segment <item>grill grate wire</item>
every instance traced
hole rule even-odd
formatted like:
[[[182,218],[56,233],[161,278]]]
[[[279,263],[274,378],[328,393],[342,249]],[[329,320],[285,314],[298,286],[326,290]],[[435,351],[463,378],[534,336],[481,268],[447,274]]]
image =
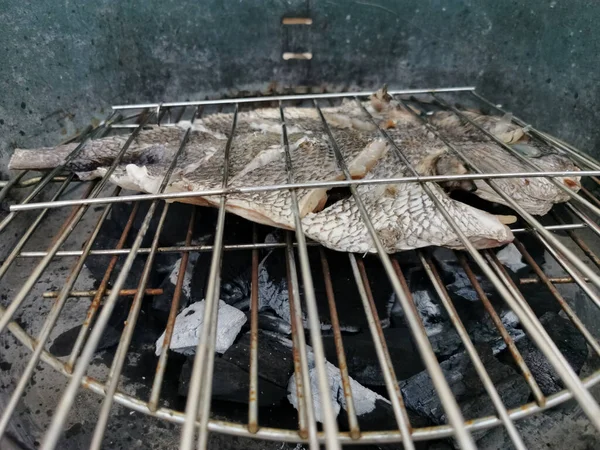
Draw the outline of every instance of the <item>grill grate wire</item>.
[[[0,268],[1,279],[17,258],[39,258],[36,268],[6,308],[0,306],[0,332],[6,328],[33,353],[0,419],[1,437],[40,359],[70,379],[42,443],[43,450],[55,448],[80,385],[104,396],[90,449],[100,448],[113,402],[182,425],[181,449],[206,448],[209,431],[274,440],[308,442],[312,450],[323,444],[329,449],[340,448],[340,444],[402,442],[406,449],[414,448],[414,442],[453,436],[463,449],[475,448],[472,432],[500,425],[504,426],[515,448],[526,448],[513,421],[575,398],[594,426],[600,430],[600,407],[588,390],[600,380],[600,369],[581,381],[573,371],[493,252],[475,250],[429,187],[429,183],[458,179],[483,179],[529,224],[513,233],[534,235],[569,275],[562,281],[548,277],[517,238],[514,243],[537,277],[533,282],[544,284],[595,353],[600,355],[600,345],[553,284],[561,282],[576,283],[599,308],[600,298],[592,286],[600,287],[599,273],[556,238],[554,231],[564,231],[598,269],[600,260],[574,230],[587,229],[600,237],[600,228],[590,216],[600,215],[599,200],[585,188],[580,195],[557,183],[571,198],[565,207],[582,222],[568,223],[556,215],[557,225],[543,225],[497,187],[494,179],[513,177],[557,177],[568,172],[544,172],[532,164],[528,173],[482,173],[462,152],[448,143],[422,115],[414,115],[477,173],[453,176],[419,176],[387,132],[379,130],[414,175],[406,177],[370,180],[352,180],[320,106],[320,101],[344,98],[359,100],[372,92],[290,95],[283,96],[115,106],[112,114],[96,129],[89,127],[80,134],[81,143],[68,158],[73,158],[89,138],[102,136],[114,129],[128,129],[132,132],[105,177],[91,183],[81,199],[60,200],[74,176],[61,177],[62,166],[45,175],[22,181],[28,171],[21,172],[0,189],[0,200],[12,189],[33,186],[33,191],[0,222],[0,232],[4,231],[20,211],[39,210],[38,216],[26,230]],[[361,431],[354,407],[329,268],[325,252],[319,251],[348,416],[349,432],[338,431],[330,397],[323,404],[323,431],[317,429],[308,370],[308,352],[303,329],[300,299],[300,279],[304,288],[310,337],[320,390],[330,396],[308,249],[316,243],[307,242],[301,230],[296,188],[348,186],[377,250],[378,257],[403,308],[410,331],[448,419],[448,424],[424,428],[411,427],[376,309],[363,262],[353,254],[348,255],[398,429],[390,431]],[[419,182],[462,242],[467,252],[455,252],[471,283],[529,387],[535,401],[507,411],[474,346],[433,263],[425,252],[417,250],[418,258],[460,338],[498,414],[465,421],[432,348],[396,257],[386,254],[356,187],[362,184],[382,184]],[[254,192],[290,189],[296,232],[287,232],[285,242],[257,243],[255,226],[252,243],[228,245],[223,241],[225,222],[229,152],[235,133],[237,112],[243,105],[278,101],[286,160],[287,184],[243,187],[235,192]],[[121,195],[120,187],[101,197],[102,190],[136,134],[151,122],[170,127],[180,120],[187,108],[194,107],[192,120],[202,116],[205,105],[232,106],[236,109],[226,150],[222,187],[215,190],[162,194],[190,132],[186,132],[158,194]],[[298,430],[261,427],[258,414],[258,250],[278,247],[285,251],[291,315],[294,367],[298,397]],[[224,251],[252,251],[252,264],[250,384],[247,425],[209,418],[221,265]],[[118,391],[118,385],[144,296],[153,262],[157,253],[180,253],[183,259],[169,315],[164,344],[148,401]],[[168,350],[190,252],[212,252],[205,313],[210,319],[198,343],[185,411],[176,411],[160,405],[161,387],[168,359]],[[312,100],[346,181],[295,183],[287,138],[284,102]],[[98,289],[79,295],[94,297],[66,364],[44,348],[89,255],[113,255]],[[563,391],[545,397],[472,270],[473,263],[482,272],[513,311],[567,387]],[[221,196],[213,245],[191,245],[196,212],[190,218],[184,246],[159,247],[159,237],[170,207],[163,200],[210,194]],[[119,296],[125,295],[124,284],[137,255],[148,255],[137,289],[127,294],[135,297],[106,382],[102,382],[85,374]],[[32,337],[12,319],[52,260],[70,257],[77,258],[61,291],[50,293],[55,300],[37,337]],[[116,247],[104,250],[91,250],[95,240],[114,203],[134,201],[134,207]],[[542,140],[577,162],[584,175],[599,184],[600,164],[590,156],[512,116],[531,138]],[[468,95],[502,113],[507,113],[469,87],[459,88],[389,91],[403,104],[399,95],[426,94],[508,150],[513,151],[440,97],[444,93]],[[74,208],[46,251],[22,251],[25,245],[52,208]],[[82,250],[60,250],[91,205],[100,205],[103,211]],[[140,203],[144,199],[152,202],[130,248],[124,248]],[[150,247],[141,246],[151,221],[162,205],[160,219]],[[34,200],[51,182],[62,183],[49,202]],[[126,260],[111,290],[108,282],[120,255]],[[122,118],[120,112],[142,111]]]

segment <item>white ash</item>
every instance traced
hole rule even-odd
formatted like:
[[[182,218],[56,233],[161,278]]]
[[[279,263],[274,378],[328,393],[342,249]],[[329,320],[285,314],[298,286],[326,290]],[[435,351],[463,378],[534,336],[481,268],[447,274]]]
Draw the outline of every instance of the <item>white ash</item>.
[[[196,348],[201,335],[204,322],[204,317],[205,301],[203,300],[189,306],[181,311],[176,318],[172,338],[170,344],[170,350],[187,355],[195,354]],[[233,343],[247,319],[244,313],[220,300],[219,301],[218,318],[215,351],[219,353],[224,353]],[[162,350],[165,333],[156,341],[156,355],[159,356]]]
[[[496,255],[499,261],[505,266],[511,269],[515,273],[522,268],[527,267],[527,264],[523,263],[521,254],[515,245],[511,243],[497,253]]]
[[[194,266],[199,256],[199,253],[193,253],[189,255],[189,261],[186,267],[182,287],[182,291],[186,298],[191,298],[191,289],[192,275],[194,268]],[[179,258],[174,264],[171,271],[169,275],[169,282],[174,285],[176,285],[178,279],[181,266],[182,258]]]
[[[427,290],[417,290],[412,293],[413,300],[421,318],[428,336],[432,336],[438,334],[443,331],[444,327],[442,322],[445,320],[442,315],[440,306],[434,302],[430,294]],[[392,314],[398,317],[404,317],[404,312],[397,297],[394,294],[394,303],[391,309]]]
[[[389,403],[387,399],[365,387],[350,377],[349,377],[355,411],[358,416],[370,413],[376,408],[376,401],[379,400]],[[341,377],[339,369],[326,360],[326,366],[331,398],[332,398],[334,411],[337,417],[341,408],[346,409],[346,401],[343,390]],[[317,372],[314,362],[312,351],[309,355],[309,374],[311,390],[316,420],[322,423],[323,416],[322,412],[321,399],[319,392]],[[288,384],[288,399],[293,406],[298,410],[298,400],[297,396],[295,375],[292,375]]]

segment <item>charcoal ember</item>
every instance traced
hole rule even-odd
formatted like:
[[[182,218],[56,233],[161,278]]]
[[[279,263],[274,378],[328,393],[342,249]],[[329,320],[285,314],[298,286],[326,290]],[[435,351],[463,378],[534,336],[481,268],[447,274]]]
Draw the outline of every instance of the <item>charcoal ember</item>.
[[[575,372],[579,373],[588,357],[588,348],[585,339],[570,320],[553,313],[547,313],[539,319],[550,336]],[[554,369],[543,354],[528,336],[515,343],[536,381],[545,395],[550,395],[563,389],[564,385]],[[506,351],[499,356],[508,363],[513,363],[511,355]]]
[[[280,339],[271,334],[260,331],[258,338],[258,355],[259,359],[258,368],[259,393],[258,400],[260,406],[274,405],[279,403],[286,397],[289,378],[294,371],[293,360],[289,342],[284,339]],[[213,383],[213,398],[241,403],[248,403],[249,381],[250,337],[249,333],[244,335],[220,357],[216,356]],[[184,365],[180,376],[179,391],[180,395],[187,395],[193,360],[191,357]]]
[[[369,329],[366,316],[349,261],[348,254],[324,249],[330,271],[330,275],[335,296],[338,317],[342,331],[356,332],[362,329]],[[289,322],[290,318],[286,266],[286,253],[282,250],[273,250],[261,261],[259,273],[259,297],[261,309],[270,308],[280,317]],[[376,307],[380,322],[383,327],[388,327],[390,323],[389,314],[390,310],[389,306],[392,290],[386,275],[377,259],[369,256],[363,259],[370,287]],[[325,330],[331,329],[331,316],[325,287],[324,276],[319,249],[309,247],[309,259],[317,303],[321,328]],[[299,288],[304,322],[307,328],[304,286],[301,281]]]
[[[371,386],[384,386],[385,384],[371,334],[367,330],[357,334],[343,336],[343,341],[349,375],[361,384]],[[394,369],[398,380],[404,380],[420,372],[424,369],[416,347],[411,338],[407,328],[388,328],[383,331]],[[330,336],[324,336],[323,339],[327,360],[337,362],[337,356],[334,338]]]
[[[249,396],[249,374],[239,366],[221,357],[216,356],[214,362],[214,367],[212,387],[212,398],[218,400],[247,404]],[[277,385],[259,377],[259,389],[258,402],[259,406],[270,406],[279,404],[285,397],[287,393],[286,388]],[[180,376],[178,391],[180,396],[187,396],[189,387],[193,364],[193,359],[191,356],[184,364]]]
[[[444,375],[466,419],[495,414],[495,410],[466,352],[463,351],[440,363]],[[499,361],[492,354],[492,349],[488,346],[478,346],[478,353],[492,381],[496,387],[507,409],[525,403],[530,394],[528,386],[520,374],[510,366]],[[401,388],[405,404],[410,410],[427,418],[436,424],[446,423],[446,416],[428,372],[424,371],[401,383]]]

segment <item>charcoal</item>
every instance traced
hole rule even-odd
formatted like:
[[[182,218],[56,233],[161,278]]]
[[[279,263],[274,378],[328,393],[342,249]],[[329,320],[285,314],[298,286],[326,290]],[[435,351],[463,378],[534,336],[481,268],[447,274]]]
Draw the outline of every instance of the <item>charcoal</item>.
[[[221,274],[220,298],[226,303],[231,305],[250,297],[251,281],[251,252],[244,252],[232,251],[230,252],[224,252],[222,261]],[[205,297],[210,269],[210,263],[212,255],[210,252],[204,252],[199,255],[193,271],[191,284],[192,300],[197,301]]]
[[[550,336],[575,372],[579,373],[588,356],[588,349],[585,339],[572,323],[567,319],[553,313],[547,313],[539,319]],[[525,362],[530,369],[542,392],[546,395],[550,395],[563,389],[564,385],[554,369],[542,353],[529,337],[517,341],[517,346]],[[505,351],[500,356],[506,361],[512,363],[511,356]]]
[[[369,386],[384,386],[385,384],[371,335],[367,330],[357,334],[343,336],[343,341],[349,375],[361,384]],[[384,330],[384,335],[397,378],[402,381],[418,373],[424,369],[418,352],[406,328],[389,328]],[[323,339],[327,360],[337,363],[337,356],[333,336],[324,336]]]
[[[212,388],[212,398],[218,400],[222,400],[239,403],[247,404],[249,396],[249,373],[237,365],[221,357],[215,357]],[[260,377],[259,378],[259,389],[258,402],[259,406],[269,406],[279,404],[285,397],[287,392],[286,388],[277,385]],[[193,365],[193,358],[190,356],[183,366],[181,373],[178,391],[181,396],[188,396],[189,382]]]
[[[283,338],[279,339],[269,334],[259,330],[258,339],[258,373],[260,378],[286,389],[290,377],[294,370],[293,361],[293,357],[291,349]],[[250,334],[248,333],[241,336],[239,340],[224,353],[223,359],[241,368],[247,372],[249,371],[250,357]]]
[[[275,315],[265,311],[263,311],[258,314],[258,329],[269,331],[286,336],[289,336],[291,333],[291,324]],[[249,328],[250,324],[251,316],[250,310],[246,313],[248,321],[246,323],[245,327]]]
[[[494,408],[466,352],[464,351],[454,355],[440,364],[446,379],[464,414],[467,419],[484,416],[490,414],[495,414]],[[504,404],[509,408],[522,404],[528,399],[530,392],[525,380],[511,367],[498,361],[492,354],[492,349],[488,346],[478,346],[478,352],[491,379],[499,392]],[[401,387],[406,407],[427,418],[436,424],[446,423],[446,416],[435,390],[428,372],[424,371],[401,383]]]
[[[258,338],[258,351],[259,405],[263,406],[277,404],[286,397],[288,382],[294,370],[292,354],[287,342],[267,333],[260,331]],[[213,382],[213,398],[242,403],[248,403],[250,347],[250,334],[245,334],[220,357],[215,357],[215,366]],[[179,387],[180,395],[187,395],[193,360],[191,357],[184,365],[181,373]]]
[[[57,357],[61,357],[70,355],[81,328],[81,324],[62,333],[55,338],[50,348],[50,352]],[[121,336],[121,330],[116,329],[114,326],[108,325],[103,331],[102,336],[96,349],[98,351],[114,347],[119,343]]]
[[[168,273],[158,287],[163,290],[162,294],[154,296],[152,300],[152,308],[158,311],[168,314],[170,310],[181,266],[182,259],[180,258],[168,269]],[[184,280],[182,286],[181,297],[179,301],[179,308],[181,309],[187,306],[192,297],[191,288],[192,274],[199,257],[199,253],[191,253],[188,258],[188,263],[185,270]]]
[[[356,332],[362,329],[369,329],[363,305],[356,284],[347,254],[333,251],[325,250],[334,291],[339,322],[342,331]],[[259,274],[259,296],[261,309],[270,308],[280,317],[289,322],[290,316],[288,297],[285,252],[281,250],[274,250],[267,255],[261,263]],[[390,324],[389,313],[389,306],[392,290],[388,280],[377,259],[369,256],[363,259],[377,311],[382,326],[387,328]],[[331,319],[329,305],[326,293],[323,270],[318,249],[309,248],[309,259],[319,314],[322,329],[326,330],[331,328]],[[304,284],[300,282],[300,298],[306,327],[306,313],[304,290]],[[299,281],[302,275],[298,271]]]

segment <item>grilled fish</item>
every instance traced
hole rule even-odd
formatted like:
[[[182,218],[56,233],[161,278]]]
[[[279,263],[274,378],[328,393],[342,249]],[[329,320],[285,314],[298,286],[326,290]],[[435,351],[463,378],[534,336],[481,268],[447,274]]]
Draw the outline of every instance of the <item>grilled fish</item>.
[[[286,149],[283,145],[279,110],[266,108],[240,114],[227,161],[225,153],[232,122],[232,114],[215,114],[191,123],[180,123],[175,126],[160,126],[139,132],[111,176],[110,181],[127,189],[156,194],[168,169],[179,148],[186,129],[191,128],[188,140],[176,163],[165,192],[186,192],[219,188],[223,185],[224,165],[228,164],[227,188],[287,184]],[[346,103],[340,107],[322,109],[339,150],[338,155],[330,141],[320,116],[315,109],[285,108],[293,182],[341,180],[345,178],[339,156],[353,178],[372,179],[412,175],[395,150],[380,134],[377,125],[365,112]],[[422,186],[416,182],[380,185],[361,185],[356,188],[387,253],[432,245],[461,248],[462,244]],[[303,230],[307,236],[334,250],[366,253],[376,250],[353,197],[343,198],[326,207],[327,191],[323,188],[297,190]],[[451,199],[441,187],[430,183],[430,188],[469,240],[481,248],[497,246],[512,241],[513,235],[498,217]],[[295,228],[289,190],[246,193],[234,192],[227,196],[226,210],[253,221],[288,229]],[[77,156],[64,166],[85,180],[104,176],[128,137],[112,136],[87,142]],[[64,163],[77,144],[69,144],[53,148],[15,151],[10,163],[12,169],[48,169]],[[176,200],[207,206],[218,205],[219,196],[209,195]],[[432,159],[427,151],[422,154],[419,168],[438,163],[440,158]]]
[[[529,139],[522,128],[512,123],[510,116],[500,117],[486,115],[473,111],[461,111],[464,115],[495,136],[515,151],[520,158],[504,149],[471,124],[464,122],[454,111],[432,111],[426,118],[448,142],[462,153],[482,173],[512,173],[537,171],[525,162],[532,164],[541,171],[579,171],[578,167],[569,159],[548,146]],[[365,105],[379,121],[421,175],[444,175],[476,173],[431,132],[426,129],[415,115],[389,96],[384,88],[372,96],[370,103]],[[494,184],[528,212],[535,215],[544,215],[556,204],[569,200],[569,195],[544,177],[494,179]],[[470,190],[485,200],[511,206],[483,180],[472,182],[447,182],[444,187]],[[572,176],[556,177],[556,181],[576,192],[581,188],[580,179],[575,172]]]

